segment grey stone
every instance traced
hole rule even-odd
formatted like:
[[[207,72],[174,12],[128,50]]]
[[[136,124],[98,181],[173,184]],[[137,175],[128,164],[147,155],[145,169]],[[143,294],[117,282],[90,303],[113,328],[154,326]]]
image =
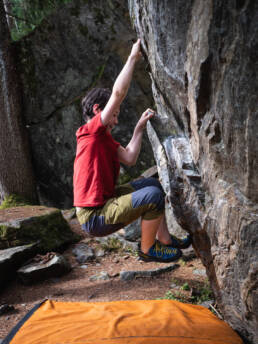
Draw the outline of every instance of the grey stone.
[[[191,245],[189,248],[182,250],[183,254],[182,259],[185,261],[189,261],[197,257],[195,252],[193,248],[192,247]]]
[[[136,241],[140,239],[141,235],[141,223],[140,219],[137,219],[137,220],[128,225],[129,226],[124,227],[124,236],[125,240],[132,241]]]
[[[2,304],[1,306],[0,304],[0,316],[10,312],[13,312],[15,310],[14,306],[6,304]]]
[[[75,256],[78,263],[81,264],[82,264],[88,261],[95,259],[95,255],[93,249],[90,247],[85,243],[80,243],[76,245],[76,246],[72,251],[72,252]]]
[[[61,276],[66,273],[68,273],[71,269],[71,267],[67,260],[61,255],[55,253],[54,257],[47,262],[46,263],[42,262],[30,263],[22,267],[17,271],[19,279],[25,284],[31,284],[40,281]]]
[[[89,278],[90,281],[101,280],[109,280],[110,278],[109,274],[105,271],[102,271],[98,274],[94,275]]]
[[[29,259],[33,257],[35,255],[36,251],[37,244],[31,244],[27,245],[24,245],[2,250],[0,250],[0,287],[4,286],[10,279],[14,277],[17,269]]]
[[[148,61],[154,97],[158,115],[151,122],[148,129],[149,136],[154,152],[160,179],[171,207],[171,212],[181,228],[193,234],[193,244],[206,269],[218,306],[225,320],[248,342],[258,343],[257,293],[258,255],[258,144],[258,95],[257,62],[258,28],[257,23],[258,1],[233,2],[215,1],[154,1],[129,0],[131,18],[137,34],[141,39],[145,57]]]
[[[61,211],[64,218],[68,221],[74,219],[76,216],[76,210],[77,209],[73,208],[68,210],[63,210]]]
[[[96,241],[100,242],[102,244],[108,244],[109,239],[112,238],[116,239],[117,240],[121,243],[122,249],[126,251],[127,249],[135,251],[137,251],[138,245],[138,243],[136,242],[132,242],[127,240],[123,238],[123,236],[118,233],[114,233],[106,237],[102,237],[96,238]]]
[[[258,255],[258,144],[258,95],[257,62],[258,28],[257,24],[258,2],[254,1],[235,2],[215,1],[154,1],[129,0],[131,18],[136,31],[141,40],[147,62],[148,61],[157,114],[148,126],[148,133],[154,152],[160,179],[171,208],[170,212],[181,228],[193,234],[193,246],[205,266],[218,306],[224,318],[249,343],[258,343],[257,293]]]
[[[104,250],[100,248],[96,248],[95,251],[95,256],[97,257],[101,257],[105,256],[105,251]]]
[[[128,281],[138,278],[153,277],[163,273],[172,271],[180,266],[177,264],[173,264],[168,266],[151,270],[147,270],[131,271],[121,271],[120,274],[120,279],[124,281]]]
[[[193,269],[193,274],[201,276],[206,276],[206,270],[204,269],[195,269],[194,271]]]

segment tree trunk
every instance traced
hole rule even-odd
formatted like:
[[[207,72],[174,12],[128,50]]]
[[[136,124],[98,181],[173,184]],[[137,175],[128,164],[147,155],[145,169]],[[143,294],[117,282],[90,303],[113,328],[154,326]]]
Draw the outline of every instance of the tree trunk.
[[[17,28],[16,19],[15,21],[14,17],[10,16],[11,15],[6,14],[6,17],[10,31],[15,28]],[[11,12],[12,14],[12,5],[10,1],[11,0],[3,0],[5,11],[10,14]]]
[[[22,103],[18,79],[13,56],[12,51],[10,33],[7,24],[3,1],[0,0],[0,89],[0,104],[1,114],[0,137],[0,202],[8,195],[15,194],[19,195],[29,200],[36,201],[36,192],[35,183],[29,151],[29,143],[25,127],[22,121]]]

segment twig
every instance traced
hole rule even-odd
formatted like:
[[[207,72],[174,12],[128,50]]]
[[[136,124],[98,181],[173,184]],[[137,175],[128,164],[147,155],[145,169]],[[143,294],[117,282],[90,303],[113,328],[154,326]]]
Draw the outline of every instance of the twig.
[[[223,319],[222,315],[218,312],[212,304],[209,305],[216,314],[217,315],[219,319],[223,320]]]
[[[21,20],[29,24],[36,25],[34,26],[38,25],[25,19],[18,16],[12,14],[8,12],[4,12],[7,13],[5,14],[11,17],[16,18],[16,19]]]

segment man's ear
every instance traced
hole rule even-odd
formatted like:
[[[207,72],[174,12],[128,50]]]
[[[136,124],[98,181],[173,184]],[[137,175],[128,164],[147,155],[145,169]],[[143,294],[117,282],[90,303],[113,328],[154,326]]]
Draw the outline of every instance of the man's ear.
[[[100,104],[94,104],[93,107],[93,111],[94,115],[96,115],[100,112],[99,105]]]

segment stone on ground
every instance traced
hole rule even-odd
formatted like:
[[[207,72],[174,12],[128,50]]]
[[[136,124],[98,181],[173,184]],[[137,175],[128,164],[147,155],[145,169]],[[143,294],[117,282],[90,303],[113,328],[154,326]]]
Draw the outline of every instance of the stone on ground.
[[[26,284],[30,284],[48,279],[58,277],[63,275],[71,270],[71,267],[67,260],[63,256],[59,254],[55,254],[50,260],[45,263],[44,261],[38,262],[33,262],[26,265],[22,267],[18,270],[18,276],[22,283]]]
[[[82,264],[88,261],[96,259],[95,258],[94,250],[85,243],[80,243],[76,245],[72,252],[75,256],[78,263],[81,264]]]
[[[19,246],[2,250],[0,250],[0,288],[6,284],[10,279],[14,277],[15,274],[17,269],[29,259],[33,257],[35,255],[37,248],[37,244],[32,244],[20,246]]]
[[[152,277],[167,272],[169,272],[179,267],[179,265],[177,264],[173,264],[168,266],[154,269],[150,270],[146,270],[130,271],[121,271],[120,274],[120,279],[124,281],[128,281],[137,278]]]

